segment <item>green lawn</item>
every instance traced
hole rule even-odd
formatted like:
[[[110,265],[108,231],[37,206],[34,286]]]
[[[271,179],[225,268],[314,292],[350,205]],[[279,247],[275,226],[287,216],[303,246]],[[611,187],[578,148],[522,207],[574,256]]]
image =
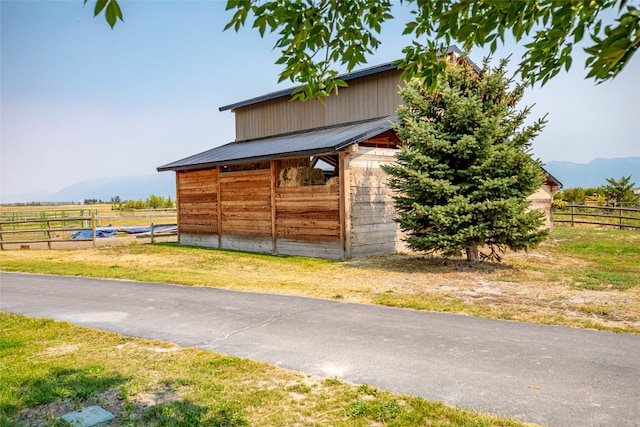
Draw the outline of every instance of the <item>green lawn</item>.
[[[394,394],[366,385],[357,386],[333,379],[325,379],[277,368],[266,364],[191,348],[182,348],[166,343],[125,337],[59,322],[0,313],[0,426],[63,426],[60,415],[90,405],[99,405],[116,415],[110,426],[302,426],[320,425],[341,426],[411,426],[422,425],[455,426],[521,426],[519,422],[458,409],[419,398]]]

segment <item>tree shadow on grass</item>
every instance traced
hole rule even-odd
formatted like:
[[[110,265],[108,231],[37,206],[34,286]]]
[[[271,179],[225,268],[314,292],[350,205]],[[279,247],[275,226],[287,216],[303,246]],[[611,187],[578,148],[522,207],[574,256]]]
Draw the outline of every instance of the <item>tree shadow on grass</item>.
[[[236,402],[221,401],[212,407],[207,407],[195,404],[185,399],[172,399],[149,406],[133,399],[125,398],[121,387],[130,380],[120,375],[105,373],[98,365],[81,369],[60,368],[55,367],[37,377],[32,377],[15,386],[0,403],[0,427],[11,426],[47,426],[54,427],[69,426],[60,417],[66,413],[95,405],[101,406],[115,415],[115,419],[103,425],[108,426],[131,425],[148,426],[206,426],[233,427],[244,426],[249,424],[242,407]],[[156,401],[161,398],[158,393]],[[11,394],[14,398],[6,398]]]
[[[347,268],[381,270],[400,273],[433,274],[460,273],[468,272],[475,273],[490,273],[500,271],[514,270],[515,267],[495,262],[471,262],[464,259],[447,258],[438,256],[419,254],[397,254],[395,255],[380,255],[346,261],[342,264]]]
[[[128,379],[117,374],[105,373],[99,366],[91,366],[80,369],[54,367],[39,376],[30,376],[18,384],[10,385],[6,385],[7,390],[4,394],[4,398],[0,403],[0,426],[7,425],[60,425],[64,423],[54,421],[65,413],[80,409],[81,403],[97,396],[105,391],[123,384]]]
[[[249,425],[249,423],[240,406],[236,403],[223,401],[213,408],[206,408],[192,403],[185,400],[168,402],[152,406],[145,410],[143,414],[143,419],[153,425],[165,427],[196,427],[200,426],[207,427],[236,427]]]

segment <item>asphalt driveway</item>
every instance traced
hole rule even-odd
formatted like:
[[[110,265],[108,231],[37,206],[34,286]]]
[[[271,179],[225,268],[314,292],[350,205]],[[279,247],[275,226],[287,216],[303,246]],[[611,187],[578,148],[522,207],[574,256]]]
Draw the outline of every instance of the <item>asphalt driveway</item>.
[[[166,341],[263,361],[282,367],[419,396],[453,405],[513,417],[524,421],[556,426],[640,426],[640,336],[493,320],[450,314],[422,312],[289,296],[245,293],[208,288],[83,278],[0,273],[0,310],[36,317],[45,317],[133,336]]]

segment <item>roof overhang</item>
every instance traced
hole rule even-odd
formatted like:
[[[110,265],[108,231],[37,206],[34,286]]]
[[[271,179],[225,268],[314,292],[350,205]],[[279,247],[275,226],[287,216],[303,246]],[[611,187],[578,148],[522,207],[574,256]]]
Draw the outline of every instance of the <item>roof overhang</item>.
[[[326,127],[250,140],[234,142],[202,152],[168,164],[158,167],[157,171],[183,171],[203,169],[224,165],[255,162],[280,158],[308,156],[341,151],[353,145],[392,129],[394,121],[394,117],[385,117],[370,120]]]
[[[557,187],[558,190],[563,188],[563,184],[556,178],[545,169],[543,167],[542,169],[546,176],[547,181],[551,183],[553,186]]]

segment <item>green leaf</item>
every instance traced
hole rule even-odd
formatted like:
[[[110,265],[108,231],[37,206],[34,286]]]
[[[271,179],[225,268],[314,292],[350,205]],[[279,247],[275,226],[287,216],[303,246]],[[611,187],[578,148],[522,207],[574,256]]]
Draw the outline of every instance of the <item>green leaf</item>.
[[[404,30],[402,34],[404,35],[413,34],[418,24],[414,21],[407,23]]]
[[[565,65],[565,70],[568,72],[572,64],[572,57],[570,56],[566,56],[565,59],[564,63]]]
[[[340,79],[335,79],[337,80],[334,80],[335,85],[339,87],[348,87],[348,84],[344,81]]]
[[[225,10],[228,10],[236,8],[240,8],[244,5],[245,7],[248,6],[248,2],[241,0],[228,0],[226,5]]]
[[[572,34],[574,38],[574,43],[578,43],[579,42],[583,39],[584,33],[584,26],[582,25],[577,25]]]
[[[96,16],[100,14],[105,7],[106,5],[107,7],[108,0],[97,0],[95,5],[94,12],[94,16]]]
[[[118,4],[116,0],[108,0],[108,4],[105,11],[105,17],[109,25],[113,29],[118,19],[122,20],[122,13]]]

